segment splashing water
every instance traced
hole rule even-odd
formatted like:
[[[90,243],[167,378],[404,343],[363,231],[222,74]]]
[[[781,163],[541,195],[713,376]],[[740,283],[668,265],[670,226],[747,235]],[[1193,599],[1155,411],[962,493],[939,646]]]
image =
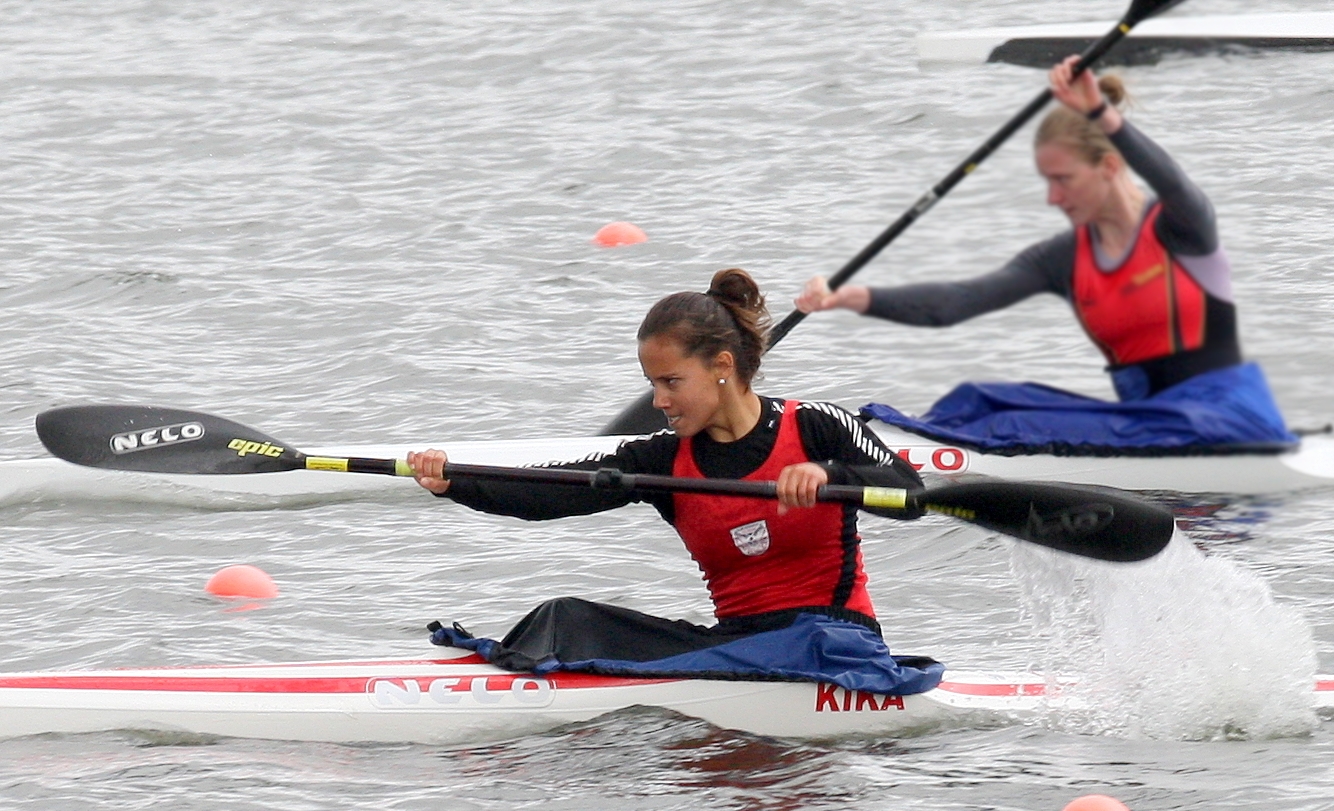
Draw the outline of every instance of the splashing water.
[[[1056,554],[1025,545],[1015,545],[1012,566],[1020,591],[1021,605],[1041,642],[1035,668],[1053,676],[1049,685],[1063,684],[1041,718],[1043,725],[1056,730],[1134,738],[1202,740],[1268,738],[1310,734],[1317,724],[1312,687],[1317,666],[1312,632],[1297,610],[1276,603],[1266,582],[1231,560],[1202,554],[1179,530],[1168,548],[1156,558],[1137,564],[1111,564]]]

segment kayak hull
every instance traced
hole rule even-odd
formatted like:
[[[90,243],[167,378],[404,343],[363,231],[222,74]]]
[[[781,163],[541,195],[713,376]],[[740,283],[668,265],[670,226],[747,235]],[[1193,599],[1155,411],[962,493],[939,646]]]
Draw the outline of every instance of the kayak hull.
[[[938,688],[923,694],[899,697],[861,693],[826,684],[682,679],[638,679],[567,673],[539,676],[502,671],[471,654],[445,659],[308,663],[124,670],[0,673],[0,733],[8,737],[43,734],[74,734],[118,730],[144,730],[176,734],[345,743],[418,743],[438,745],[468,745],[540,733],[636,706],[653,707],[704,720],[716,726],[765,736],[819,738],[853,735],[900,737],[948,727],[1014,723],[1060,700],[1059,687],[1032,673],[951,673]],[[1316,691],[1318,707],[1334,707],[1334,680],[1322,676]]]
[[[180,734],[349,743],[473,744],[534,734],[637,706],[657,707],[710,722],[716,726],[769,736],[818,738],[854,734],[898,736],[972,718],[997,718],[1030,709],[1045,687],[1031,676],[1020,684],[1006,683],[1006,678],[978,675],[922,695],[899,697],[876,695],[809,683],[624,678],[565,673],[542,677],[503,671],[470,655],[456,659],[386,662],[343,662],[163,669],[0,674],[0,728],[6,736],[85,733],[114,730],[147,730]]]

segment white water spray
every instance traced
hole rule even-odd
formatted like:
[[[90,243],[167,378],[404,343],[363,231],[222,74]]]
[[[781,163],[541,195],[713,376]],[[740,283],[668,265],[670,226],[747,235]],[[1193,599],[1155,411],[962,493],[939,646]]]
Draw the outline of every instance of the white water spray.
[[[1313,689],[1317,660],[1311,631],[1296,609],[1276,603],[1266,582],[1232,561],[1202,554],[1179,530],[1166,550],[1150,561],[1134,564],[1110,564],[1047,552],[1025,544],[1014,545],[1013,567],[1025,613],[1032,621],[1043,651],[1033,667],[1040,672],[1073,678],[1076,683],[1049,704],[1042,722],[1051,728],[1074,732],[1160,739],[1255,739],[1309,734],[1316,725]]]

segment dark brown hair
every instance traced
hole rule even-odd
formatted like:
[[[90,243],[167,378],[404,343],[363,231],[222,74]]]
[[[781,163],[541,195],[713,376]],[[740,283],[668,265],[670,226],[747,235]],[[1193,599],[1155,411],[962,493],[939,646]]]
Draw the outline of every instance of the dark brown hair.
[[[1085,116],[1062,105],[1054,109],[1043,119],[1037,131],[1034,142],[1035,147],[1053,143],[1066,147],[1091,165],[1098,165],[1106,155],[1118,151],[1096,122],[1088,120]],[[1129,98],[1123,81],[1116,75],[1106,75],[1098,78],[1098,85],[1108,104],[1120,109]]]
[[[656,337],[666,337],[678,343],[685,355],[710,362],[722,351],[730,351],[735,358],[738,380],[748,387],[758,371],[761,357],[766,348],[770,319],[763,296],[753,278],[744,270],[734,268],[717,271],[707,293],[683,292],[667,296],[653,306],[638,329],[639,342]]]

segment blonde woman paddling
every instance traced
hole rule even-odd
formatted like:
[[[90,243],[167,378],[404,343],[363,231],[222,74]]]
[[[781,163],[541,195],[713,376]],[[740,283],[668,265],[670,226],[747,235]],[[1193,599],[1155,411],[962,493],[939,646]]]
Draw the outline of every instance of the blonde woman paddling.
[[[921,420],[913,420],[886,406],[867,406],[869,414],[929,435],[984,447],[1031,447],[1072,451],[1126,448],[1188,448],[1291,443],[1296,438],[1288,433],[1259,367],[1242,361],[1229,262],[1219,242],[1213,209],[1207,197],[1160,147],[1121,116],[1124,88],[1116,77],[1097,78],[1089,71],[1072,80],[1073,56],[1050,70],[1052,95],[1062,104],[1046,116],[1035,137],[1035,162],[1048,187],[1048,204],[1061,208],[1073,228],[1027,248],[997,271],[968,280],[881,288],[847,285],[831,292],[822,276],[811,279],[795,302],[804,313],[842,308],[908,325],[947,326],[1006,307],[1040,292],[1054,293],[1069,301],[1087,334],[1104,354],[1120,403],[1110,403],[1033,384],[965,384],[937,403]],[[1147,182],[1153,194],[1145,193],[1131,176],[1131,169]]]

